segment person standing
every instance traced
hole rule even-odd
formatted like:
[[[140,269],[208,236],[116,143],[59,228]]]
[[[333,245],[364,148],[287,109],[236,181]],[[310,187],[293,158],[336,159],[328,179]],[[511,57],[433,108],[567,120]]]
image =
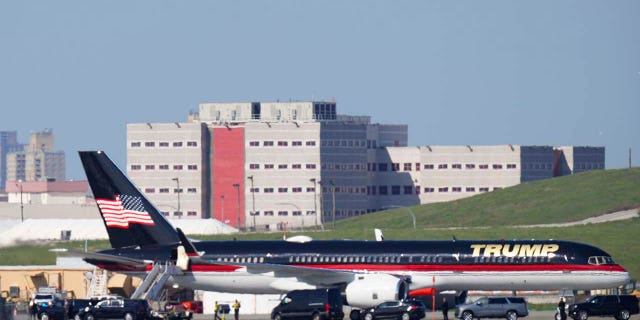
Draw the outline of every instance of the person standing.
[[[234,316],[235,320],[238,320],[239,318],[239,310],[241,306],[238,300],[235,300],[235,302],[232,307],[233,307],[234,311]]]
[[[565,307],[566,307],[565,298],[563,297],[561,297],[559,303],[558,302],[558,307],[560,315],[560,319],[562,320],[566,320],[567,318],[566,310]]]
[[[443,297],[443,301],[441,306],[443,317],[444,320],[448,320],[448,313],[449,307],[447,302],[446,297]]]
[[[219,314],[219,305],[217,301],[215,301],[214,308],[214,320],[218,320],[220,319]]]

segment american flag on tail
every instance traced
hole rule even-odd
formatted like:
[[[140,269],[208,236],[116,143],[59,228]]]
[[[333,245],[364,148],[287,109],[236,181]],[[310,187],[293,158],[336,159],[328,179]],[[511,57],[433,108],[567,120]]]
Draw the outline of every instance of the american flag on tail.
[[[144,205],[140,197],[125,195],[116,195],[115,200],[109,199],[101,199],[97,198],[96,201],[107,227],[128,228],[130,224],[153,225],[155,224],[148,212],[146,212]]]

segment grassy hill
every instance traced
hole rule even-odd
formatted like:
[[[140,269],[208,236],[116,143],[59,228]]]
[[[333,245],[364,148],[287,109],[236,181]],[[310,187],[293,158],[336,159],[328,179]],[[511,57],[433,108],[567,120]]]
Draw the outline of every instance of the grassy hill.
[[[513,226],[575,221],[602,214],[640,206],[640,168],[619,170],[594,171],[571,176],[526,183],[510,188],[452,202],[411,207],[417,218],[417,228],[413,229],[408,209],[397,209],[336,222],[336,230],[318,231],[308,231],[303,233],[317,239],[374,239],[373,228],[381,228],[387,239],[450,239],[454,236],[459,239],[559,239],[579,241],[595,245],[610,253],[616,261],[629,270],[634,278],[640,279],[640,218],[622,221],[559,228],[555,227],[520,228]],[[84,248],[84,242],[49,242],[41,245],[29,245],[0,249],[0,259],[3,265],[54,264],[55,253],[47,251],[52,248],[67,248],[80,251]],[[282,239],[282,233],[259,233],[218,236],[193,236],[200,239]],[[89,251],[110,247],[108,241],[89,241]]]

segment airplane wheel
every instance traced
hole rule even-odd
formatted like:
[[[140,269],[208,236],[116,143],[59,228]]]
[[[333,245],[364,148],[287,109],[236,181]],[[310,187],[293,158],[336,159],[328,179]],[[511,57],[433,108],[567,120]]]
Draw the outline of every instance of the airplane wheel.
[[[469,311],[464,311],[462,315],[462,319],[465,320],[473,320],[473,313]]]
[[[587,320],[588,318],[588,314],[587,312],[583,310],[578,313],[578,319],[581,320]]]
[[[622,320],[628,320],[630,318],[630,314],[628,310],[624,310],[624,309],[619,312],[619,318]]]
[[[517,320],[518,316],[516,312],[514,311],[508,311],[506,315],[506,319],[509,320]]]

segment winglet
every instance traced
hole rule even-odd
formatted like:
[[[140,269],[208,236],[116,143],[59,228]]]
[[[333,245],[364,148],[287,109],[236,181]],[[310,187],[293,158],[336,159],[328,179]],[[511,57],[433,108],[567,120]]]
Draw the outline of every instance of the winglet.
[[[199,253],[198,253],[196,248],[195,247],[188,239],[180,228],[176,228],[177,232],[178,232],[178,236],[182,245],[184,246],[186,254],[190,257],[197,256],[199,256]]]

